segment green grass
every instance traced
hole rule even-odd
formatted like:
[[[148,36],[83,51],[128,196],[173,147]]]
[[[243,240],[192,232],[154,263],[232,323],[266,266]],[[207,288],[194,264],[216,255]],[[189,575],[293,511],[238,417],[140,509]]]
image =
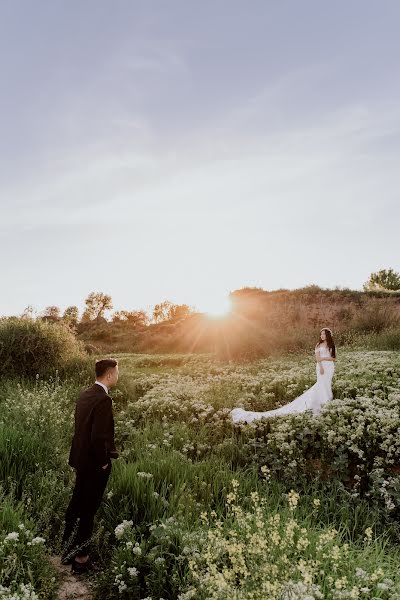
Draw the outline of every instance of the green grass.
[[[97,516],[94,541],[95,556],[105,567],[97,582],[96,598],[157,598],[174,599],[195,584],[183,549],[189,545],[201,547],[208,528],[202,520],[202,513],[214,511],[228,537],[230,515],[227,500],[233,477],[240,483],[240,506],[251,511],[251,493],[257,491],[265,500],[266,514],[281,514],[284,522],[288,523],[287,494],[294,485],[301,496],[295,517],[313,538],[333,526],[338,530],[341,543],[349,545],[349,564],[372,572],[380,566],[387,572],[400,573],[398,518],[391,516],[377,496],[357,494],[337,478],[306,477],[299,472],[294,480],[276,472],[267,483],[260,472],[262,452],[253,449],[254,460],[249,460],[248,436],[243,437],[221,418],[205,417],[202,421],[191,419],[209,405],[216,414],[244,399],[251,407],[287,401],[313,380],[313,365],[307,355],[259,361],[244,367],[219,363],[209,355],[191,356],[118,355],[121,377],[118,389],[113,390],[117,443],[121,456],[114,462],[107,490]],[[65,510],[72,491],[75,475],[67,463],[72,432],[74,403],[79,390],[87,381],[70,379],[63,381],[40,381],[3,380],[0,384],[0,483],[1,489],[0,534],[3,538],[17,527],[20,519],[45,539],[48,552],[59,552]],[[375,352],[366,358],[358,353],[341,354],[335,383],[337,392],[345,397],[353,387],[369,391],[385,401],[398,380],[398,354]],[[43,550],[31,546],[28,555],[20,545],[12,571],[15,584],[32,581],[37,591],[49,588],[48,598],[52,597],[48,571],[35,567],[28,572],[27,559],[39,566]],[[114,529],[125,519],[134,523],[126,541],[140,544],[141,554],[135,554],[115,536]],[[118,595],[115,577],[119,572],[130,585]],[[126,571],[127,565],[138,568],[139,576],[131,581]],[[367,546],[364,541],[366,528],[373,528],[373,538]],[[317,511],[313,499],[320,499],[321,505]],[[172,419],[167,406],[175,406]],[[301,558],[303,552],[297,551],[296,560]]]

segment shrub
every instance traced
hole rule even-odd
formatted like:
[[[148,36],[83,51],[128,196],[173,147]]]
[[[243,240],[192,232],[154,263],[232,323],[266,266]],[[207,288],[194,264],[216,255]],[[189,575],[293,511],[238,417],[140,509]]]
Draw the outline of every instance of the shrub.
[[[84,363],[86,356],[82,347],[68,327],[61,324],[53,324],[42,321],[11,317],[0,319],[0,375],[9,377],[18,376],[31,378],[37,375],[44,376],[54,375],[57,370],[61,373],[66,373],[70,371],[72,365],[76,366],[80,362]]]

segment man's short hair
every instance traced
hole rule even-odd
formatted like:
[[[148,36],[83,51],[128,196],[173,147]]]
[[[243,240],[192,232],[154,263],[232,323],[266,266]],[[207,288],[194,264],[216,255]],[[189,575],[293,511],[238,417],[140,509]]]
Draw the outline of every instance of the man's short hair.
[[[97,360],[95,364],[95,371],[96,377],[101,377],[105,374],[108,369],[116,367],[118,363],[117,360],[108,358],[109,359],[105,359]]]

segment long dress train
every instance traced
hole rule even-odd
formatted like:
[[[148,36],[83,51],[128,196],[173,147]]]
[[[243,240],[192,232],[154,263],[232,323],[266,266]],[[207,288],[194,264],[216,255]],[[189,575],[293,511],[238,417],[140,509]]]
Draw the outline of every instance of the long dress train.
[[[310,409],[316,415],[320,413],[322,406],[333,399],[332,388],[332,380],[334,372],[334,361],[324,361],[323,358],[327,358],[331,356],[328,348],[321,346],[319,350],[322,362],[316,364],[316,370],[317,380],[315,384],[301,395],[288,404],[273,410],[262,412],[250,411],[239,408],[233,409],[230,414],[233,422],[237,422],[241,421],[248,422],[265,417],[270,417],[283,415],[300,413]],[[322,376],[320,372],[320,365],[321,363],[325,372]]]

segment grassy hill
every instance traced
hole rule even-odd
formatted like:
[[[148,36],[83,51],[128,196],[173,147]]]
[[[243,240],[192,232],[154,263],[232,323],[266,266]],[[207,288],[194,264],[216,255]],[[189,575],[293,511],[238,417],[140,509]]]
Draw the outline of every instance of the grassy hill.
[[[315,285],[300,289],[268,291],[258,288],[244,288],[231,293],[232,313],[221,320],[211,319],[207,314],[195,313],[184,319],[170,320],[135,328],[125,322],[113,323],[104,320],[79,324],[78,337],[98,352],[215,352],[224,359],[249,358],[290,351],[308,350],[316,343],[320,327],[327,326],[333,329],[336,341],[342,345],[366,347],[373,349],[400,349],[400,292],[364,292],[345,289],[322,289]]]

